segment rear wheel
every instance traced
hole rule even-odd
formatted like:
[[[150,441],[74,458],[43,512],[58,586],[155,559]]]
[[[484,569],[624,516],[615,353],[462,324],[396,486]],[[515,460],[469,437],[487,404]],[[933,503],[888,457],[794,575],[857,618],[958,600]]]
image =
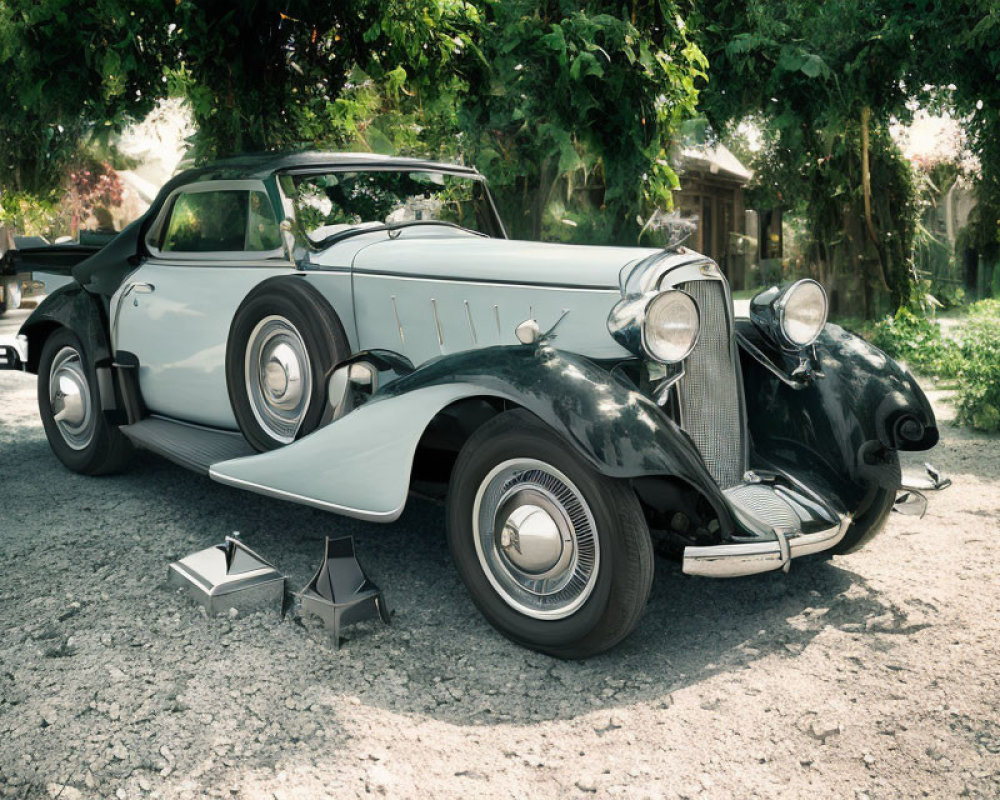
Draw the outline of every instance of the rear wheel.
[[[76,336],[67,329],[63,328],[54,332],[46,341],[40,358],[37,387],[39,411],[50,446],[62,463],[74,472],[95,475],[118,471],[124,466],[132,452],[131,444],[118,428],[107,421],[101,409],[95,371],[88,354]]]
[[[630,633],[638,623],[649,596],[653,573],[652,545],[640,504],[628,484],[600,475],[538,419],[523,410],[503,413],[486,423],[466,442],[455,464],[449,489],[447,519],[449,545],[459,572],[478,608],[497,629],[519,644],[559,657],[582,658],[607,650]]]

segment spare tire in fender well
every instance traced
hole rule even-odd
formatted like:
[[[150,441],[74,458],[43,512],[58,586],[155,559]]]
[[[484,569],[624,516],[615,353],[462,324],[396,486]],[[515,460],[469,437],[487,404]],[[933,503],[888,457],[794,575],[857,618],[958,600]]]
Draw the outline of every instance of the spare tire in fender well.
[[[351,354],[349,342],[339,317],[329,302],[314,286],[294,274],[267,278],[250,291],[237,310],[229,331],[225,365],[228,393],[239,427],[249,442],[259,451],[273,449],[316,430],[322,416],[326,390],[325,379],[330,369]],[[263,336],[267,344],[282,340],[287,346],[283,353],[291,359],[285,366],[275,361],[279,381],[284,376],[284,385],[305,393],[302,400],[286,412],[279,409],[276,414],[289,414],[287,436],[281,433],[268,415],[262,423],[261,412],[267,414],[281,399],[260,390],[252,400],[253,384],[246,360],[248,351]],[[274,330],[270,333],[260,327],[269,319],[274,321]],[[266,357],[262,350],[258,357]]]

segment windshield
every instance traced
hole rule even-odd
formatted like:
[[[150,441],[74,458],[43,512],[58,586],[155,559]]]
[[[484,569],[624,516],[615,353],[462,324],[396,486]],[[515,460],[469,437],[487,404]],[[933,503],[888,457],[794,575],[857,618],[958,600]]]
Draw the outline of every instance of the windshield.
[[[298,228],[314,246],[353,229],[418,222],[447,222],[492,236],[502,236],[502,231],[483,181],[475,178],[430,171],[372,171],[368,172],[334,172],[319,174],[282,176],[282,191],[291,199]]]

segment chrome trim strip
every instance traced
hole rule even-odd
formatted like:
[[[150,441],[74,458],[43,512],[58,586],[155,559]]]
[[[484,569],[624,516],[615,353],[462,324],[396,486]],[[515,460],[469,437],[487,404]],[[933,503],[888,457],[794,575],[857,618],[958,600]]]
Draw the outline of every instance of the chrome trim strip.
[[[436,298],[431,298],[432,311],[436,327],[436,332],[439,345],[443,352],[444,341],[443,340],[443,333],[441,323],[438,314],[436,302]]]
[[[464,299],[464,306],[472,338],[473,345],[478,344],[478,338],[471,312],[470,306],[468,301]]]
[[[839,525],[810,534],[791,535],[785,531],[771,530],[775,538],[769,541],[722,545],[707,547],[688,547],[684,549],[682,570],[685,574],[707,577],[734,577],[751,575],[781,569],[787,569],[792,559],[826,550],[838,544],[846,534],[852,522],[852,515],[841,515]]]
[[[619,289],[605,286],[559,285],[523,281],[481,280],[448,276],[433,276],[417,274],[367,270],[354,268],[353,273],[356,277],[418,281],[422,283],[445,283],[462,285],[473,284],[479,286],[514,287],[527,287],[535,289],[563,292],[572,291],[598,293],[604,293],[620,297]],[[327,270],[317,270],[308,274],[324,274]]]
[[[329,502],[292,493],[255,483],[222,475],[216,472],[213,466],[209,468],[209,477],[219,483],[237,488],[243,489],[267,496],[301,504],[367,521],[388,523],[397,520],[402,513],[403,507],[387,512],[377,512],[337,505]]]
[[[401,346],[405,347],[405,340],[403,328],[399,314],[397,305],[396,296],[392,294],[391,299],[393,307],[394,315],[396,322],[401,343]]]
[[[173,256],[150,257],[143,263],[160,266],[168,266],[172,268],[198,268],[213,267],[222,269],[255,268],[268,268],[285,267],[301,275],[314,275],[320,270],[306,272],[300,269],[295,264],[291,264],[283,255],[264,258],[241,258],[250,251],[233,251],[237,257],[212,260],[201,258],[207,254],[198,253],[199,258],[186,259],[182,260]],[[336,270],[322,270],[326,272],[337,274]]]

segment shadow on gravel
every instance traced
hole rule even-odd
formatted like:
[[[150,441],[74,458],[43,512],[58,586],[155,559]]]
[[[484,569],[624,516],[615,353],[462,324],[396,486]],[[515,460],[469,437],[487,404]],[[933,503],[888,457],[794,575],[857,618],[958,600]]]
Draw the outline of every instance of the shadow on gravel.
[[[6,679],[0,722],[32,743],[42,727],[48,743],[84,753],[108,776],[138,760],[155,770],[183,769],[192,775],[215,764],[275,758],[275,736],[328,758],[350,717],[367,716],[348,704],[469,726],[561,719],[637,703],[668,704],[670,692],[721,672],[737,677],[749,664],[771,654],[793,659],[826,626],[852,631],[911,632],[906,614],[849,571],[827,562],[794,563],[791,573],[720,582],[683,576],[676,565],[660,559],[648,611],[635,634],[608,654],[583,662],[563,662],[519,648],[495,632],[476,611],[451,565],[443,533],[443,509],[415,499],[396,525],[365,524],[224,487],[141,452],[124,475],[94,479],[69,474],[49,453],[43,438],[34,435],[1,443],[0,479],[8,499],[0,524],[0,559],[17,567],[6,571],[0,597],[10,610],[0,622],[0,671]],[[207,619],[193,605],[164,587],[167,565],[172,560],[219,541],[233,530],[287,573],[291,590],[299,590],[320,563],[324,536],[353,534],[361,563],[386,594],[394,615],[391,627],[369,624],[348,629],[349,640],[338,652],[315,623],[292,614]],[[94,733],[83,745],[62,721],[83,716]]]

